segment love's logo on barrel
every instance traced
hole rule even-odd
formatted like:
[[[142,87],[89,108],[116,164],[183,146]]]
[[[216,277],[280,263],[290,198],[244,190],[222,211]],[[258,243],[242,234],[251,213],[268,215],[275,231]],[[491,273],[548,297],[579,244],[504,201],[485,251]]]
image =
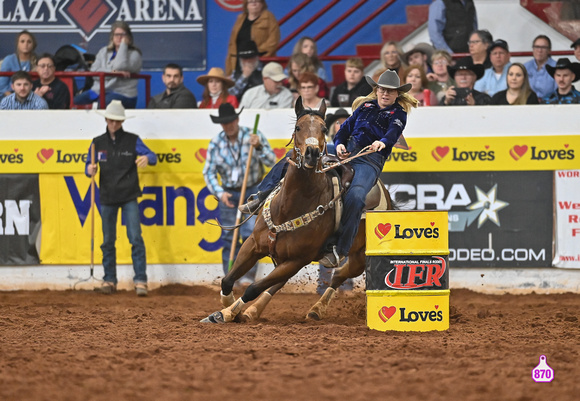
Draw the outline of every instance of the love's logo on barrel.
[[[392,306],[388,307],[387,306],[383,306],[379,311],[379,317],[382,321],[386,323],[395,313],[396,311],[396,307]]]

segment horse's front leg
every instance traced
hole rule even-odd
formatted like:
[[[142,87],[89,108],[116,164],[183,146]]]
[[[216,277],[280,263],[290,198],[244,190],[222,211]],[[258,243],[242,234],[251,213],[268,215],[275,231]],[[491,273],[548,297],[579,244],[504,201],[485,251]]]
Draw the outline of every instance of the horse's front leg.
[[[217,312],[213,313],[201,322],[222,323],[232,322],[235,318],[242,310],[245,304],[257,298],[263,292],[276,285],[287,281],[298,272],[305,262],[301,261],[285,261],[277,266],[273,271],[264,278],[253,283],[246,289],[243,295],[230,306]]]
[[[270,301],[273,296],[277,292],[285,285],[287,281],[285,281],[271,287],[262,293],[256,300],[256,301],[245,310],[242,317],[243,321],[253,321],[258,319]]]
[[[242,245],[231,269],[221,281],[221,290],[220,299],[223,306],[228,307],[236,301],[232,291],[235,282],[246,274],[257,262],[264,255],[257,253],[255,243],[254,235],[252,234]]]

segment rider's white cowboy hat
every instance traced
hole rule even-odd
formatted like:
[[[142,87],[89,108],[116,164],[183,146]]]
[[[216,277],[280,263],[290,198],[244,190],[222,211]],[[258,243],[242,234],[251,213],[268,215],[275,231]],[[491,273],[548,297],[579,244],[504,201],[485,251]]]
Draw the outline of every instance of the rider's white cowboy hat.
[[[389,89],[395,89],[400,92],[407,92],[410,90],[412,85],[410,83],[402,85],[400,85],[400,79],[398,75],[394,70],[388,70],[382,73],[379,78],[377,83],[369,76],[365,76],[366,81],[370,86],[374,88],[378,86]]]
[[[106,118],[112,120],[119,121],[123,121],[129,118],[133,118],[135,116],[125,116],[125,109],[122,104],[121,100],[112,100],[106,108],[104,113],[102,112],[97,112],[102,115]]]

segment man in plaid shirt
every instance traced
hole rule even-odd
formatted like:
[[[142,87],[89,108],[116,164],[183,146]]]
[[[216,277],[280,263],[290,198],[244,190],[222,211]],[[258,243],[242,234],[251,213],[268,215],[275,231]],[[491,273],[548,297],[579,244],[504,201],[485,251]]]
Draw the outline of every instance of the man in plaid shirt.
[[[257,186],[264,176],[264,165],[273,166],[276,161],[276,157],[265,136],[259,131],[254,136],[250,128],[239,126],[239,115],[231,104],[225,103],[219,106],[218,116],[210,116],[213,122],[221,124],[223,130],[211,140],[208,149],[206,162],[203,171],[204,178],[210,192],[218,198],[221,225],[228,226],[233,226],[236,220],[237,208],[240,198],[250,146],[254,147],[247,183],[246,194],[256,192]],[[224,274],[228,273],[230,251],[233,238],[233,231],[222,230],[221,240],[223,240],[222,259]],[[242,241],[251,235],[255,224],[256,217],[254,216],[239,228]],[[255,265],[240,282],[242,285],[251,284],[254,279],[256,271]],[[241,243],[237,241],[235,255],[236,257]]]
[[[14,92],[0,101],[0,110],[37,110],[48,109],[48,104],[42,97],[35,94],[32,90],[33,86],[31,77],[26,71],[18,71],[11,76],[11,85]]]

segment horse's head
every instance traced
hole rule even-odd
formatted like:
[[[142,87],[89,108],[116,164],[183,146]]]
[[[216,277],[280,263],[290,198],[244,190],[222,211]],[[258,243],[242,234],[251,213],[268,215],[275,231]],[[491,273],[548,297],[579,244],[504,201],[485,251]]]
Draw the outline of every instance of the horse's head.
[[[325,122],[326,105],[324,101],[318,111],[304,108],[301,97],[296,100],[295,110],[297,119],[293,135],[294,143],[294,159],[298,166],[302,166],[311,169],[317,166],[321,154],[324,150],[326,144],[325,138],[327,130]]]

